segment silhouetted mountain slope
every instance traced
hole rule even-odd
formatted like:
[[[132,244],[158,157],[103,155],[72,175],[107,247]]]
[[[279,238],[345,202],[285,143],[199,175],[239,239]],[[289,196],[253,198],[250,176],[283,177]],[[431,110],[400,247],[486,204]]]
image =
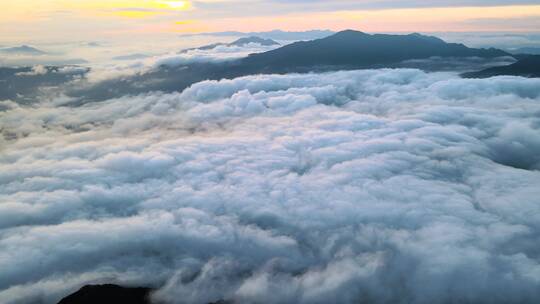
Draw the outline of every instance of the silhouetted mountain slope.
[[[150,295],[152,289],[148,288],[128,288],[110,284],[104,285],[88,285],[83,287],[78,291],[62,299],[58,304],[151,304]],[[231,304],[230,302],[221,300],[210,304]]]
[[[486,69],[481,71],[466,73],[462,74],[463,77],[470,78],[486,78],[495,76],[506,75],[529,77],[540,77],[540,55],[532,55],[523,58],[513,64],[507,66],[495,67]]]
[[[18,55],[43,55],[47,54],[47,53],[38,49],[29,46],[23,45],[24,46],[5,48],[0,48],[0,53]]]
[[[273,40],[269,39],[264,39],[259,37],[253,36],[241,38],[230,43],[216,43],[195,48],[186,49],[182,51],[184,53],[189,51],[198,50],[210,50],[220,46],[232,47],[233,46],[238,46],[240,47],[245,46],[251,43],[259,44],[265,46],[281,45],[279,43]]]
[[[85,286],[75,293],[61,300],[58,304],[124,304],[122,303],[131,304],[150,304],[149,295],[152,289],[146,288],[127,288],[114,285],[90,285]]]
[[[406,60],[434,57],[487,57],[491,58],[511,55],[503,51],[495,49],[477,49],[469,48],[461,44],[447,43],[437,38],[418,34],[400,35],[392,35],[378,34],[372,35],[357,31],[347,30],[323,39],[294,43],[275,50],[258,54],[253,54],[242,60],[243,69],[260,72],[281,72],[294,71],[316,67],[370,68],[368,67],[388,66]]]

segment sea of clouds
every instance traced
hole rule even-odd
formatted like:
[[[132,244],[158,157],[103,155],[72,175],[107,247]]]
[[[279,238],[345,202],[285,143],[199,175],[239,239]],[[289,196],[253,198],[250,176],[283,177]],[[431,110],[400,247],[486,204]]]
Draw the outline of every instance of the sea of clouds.
[[[388,69],[296,75],[263,75],[197,83],[180,93],[152,93],[71,107],[52,102],[23,106],[11,101],[0,102],[0,302],[8,304],[31,303],[53,303],[88,283],[107,283],[158,288],[153,299],[170,303],[204,304],[221,300],[246,303],[535,303],[540,299],[540,79],[501,77],[481,80],[463,79],[452,73],[427,73],[413,69]]]

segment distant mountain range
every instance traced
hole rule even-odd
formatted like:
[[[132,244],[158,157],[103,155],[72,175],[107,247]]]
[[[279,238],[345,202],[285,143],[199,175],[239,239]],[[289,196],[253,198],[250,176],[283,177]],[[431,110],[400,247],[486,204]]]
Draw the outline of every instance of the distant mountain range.
[[[478,72],[465,74],[466,77],[486,77],[503,74],[537,77],[539,69],[535,58],[523,55],[517,56],[498,49],[484,49],[470,48],[462,44],[448,43],[436,37],[422,35],[417,33],[405,35],[368,34],[356,31],[348,30],[321,39],[293,43],[267,52],[254,54],[238,60],[223,62],[196,62],[173,66],[162,65],[145,73],[138,73],[131,76],[121,77],[82,87],[78,86],[70,87],[66,93],[68,96],[81,98],[80,102],[102,100],[127,95],[134,95],[152,91],[174,92],[183,90],[194,83],[206,80],[217,80],[257,74],[286,73],[300,73],[316,71],[327,71],[376,68],[419,68],[431,71],[452,71],[452,66],[460,66],[460,71],[479,69],[485,64],[473,65],[480,60],[488,64],[504,64],[511,57],[519,59],[517,63],[502,67],[493,68]],[[31,88],[42,84],[53,85],[71,78],[61,78],[50,81],[51,77],[61,77],[53,73],[23,78],[15,76],[26,70],[5,70],[0,77],[0,82],[8,83],[8,89],[0,97],[14,98],[20,94],[19,90],[24,88],[25,96],[32,96]],[[244,45],[252,42],[273,45],[275,41],[259,38],[250,37],[226,44],[217,45]],[[198,49],[217,47],[215,44]],[[463,62],[465,65],[457,65],[456,62]]]
[[[258,44],[264,46],[268,46],[281,45],[275,41],[270,39],[266,39],[255,36],[251,36],[249,37],[241,38],[230,43],[216,43],[195,48],[185,49],[181,52],[184,53],[195,50],[211,50],[221,46],[230,47],[236,46],[239,47],[244,47],[250,44]]]
[[[26,45],[21,45],[23,46],[14,47],[0,48],[0,53],[6,54],[19,55],[35,55],[33,56],[39,55],[43,55],[48,54],[45,52],[40,50]]]
[[[461,58],[478,58],[493,59],[497,57],[512,56],[508,53],[497,49],[481,49],[469,48],[462,44],[447,43],[438,38],[419,34],[399,35],[391,35],[379,34],[372,35],[356,31],[348,30],[320,39],[302,42],[296,42],[267,52],[254,54],[244,58],[224,63],[193,63],[173,67],[164,65],[150,72],[108,81],[83,90],[77,89],[68,93],[76,97],[80,96],[93,100],[102,100],[128,94],[136,94],[152,91],[162,91],[167,92],[180,91],[194,83],[205,80],[216,80],[258,74],[281,73],[299,73],[315,71],[326,71],[377,68],[397,68],[402,66],[402,62],[409,61],[408,68],[414,68],[410,61],[439,57],[455,61]]]
[[[302,71],[316,69],[344,69],[390,67],[405,60],[422,59],[433,57],[471,57],[492,58],[512,55],[499,49],[479,49],[469,48],[462,44],[447,43],[438,38],[419,34],[399,35],[376,34],[372,35],[357,31],[347,30],[322,39],[310,41],[293,43],[272,51],[251,55],[241,61],[240,65],[244,69],[249,70],[253,73],[261,73],[265,72],[276,73]]]
[[[466,73],[462,74],[463,77],[468,78],[486,78],[495,76],[508,75],[514,76],[533,77],[540,77],[540,55],[530,55],[519,60],[515,63],[506,66],[494,67],[479,71],[475,72]]]
[[[182,35],[183,37],[194,36],[204,36],[227,37],[255,36],[267,39],[290,41],[320,39],[335,34],[335,32],[327,30],[321,30],[299,31],[292,31],[272,30],[274,31],[260,32],[242,32],[232,31],[220,32],[216,32],[193,34],[188,34]]]

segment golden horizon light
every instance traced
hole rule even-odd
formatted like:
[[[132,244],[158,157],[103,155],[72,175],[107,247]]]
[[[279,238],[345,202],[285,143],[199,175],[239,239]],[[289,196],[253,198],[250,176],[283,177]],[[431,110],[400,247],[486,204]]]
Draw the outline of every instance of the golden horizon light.
[[[195,2],[184,0],[12,0],[1,3],[0,24],[4,35],[3,40],[25,39],[65,36],[75,37],[96,35],[100,36],[117,33],[166,33],[210,31],[264,31],[276,29],[300,31],[314,29],[324,29],[333,30],[354,29],[369,32],[403,32],[407,31],[430,32],[498,31],[517,32],[540,32],[537,20],[540,20],[540,4],[533,3],[516,5],[493,5],[475,6],[457,5],[426,7],[405,6],[370,9],[358,4],[346,9],[336,6],[336,9],[297,9],[294,2],[274,4],[255,0],[200,0]],[[189,20],[190,26],[178,22],[178,20]],[[302,2],[305,7],[311,6]]]

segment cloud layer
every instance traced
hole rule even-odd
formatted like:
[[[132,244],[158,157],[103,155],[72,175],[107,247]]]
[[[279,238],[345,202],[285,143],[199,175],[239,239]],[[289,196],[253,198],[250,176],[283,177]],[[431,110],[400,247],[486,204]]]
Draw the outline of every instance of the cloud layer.
[[[0,103],[0,249],[0,300],[9,304],[37,301],[52,303],[86,283],[107,282],[158,287],[154,299],[204,304],[222,299],[250,303],[536,303],[540,297],[540,170],[540,80],[508,77],[479,80],[461,79],[450,73],[427,73],[411,69],[338,72],[321,74],[252,76],[231,80],[199,82],[181,93],[127,97],[71,108],[50,103],[26,107],[7,101]]]

